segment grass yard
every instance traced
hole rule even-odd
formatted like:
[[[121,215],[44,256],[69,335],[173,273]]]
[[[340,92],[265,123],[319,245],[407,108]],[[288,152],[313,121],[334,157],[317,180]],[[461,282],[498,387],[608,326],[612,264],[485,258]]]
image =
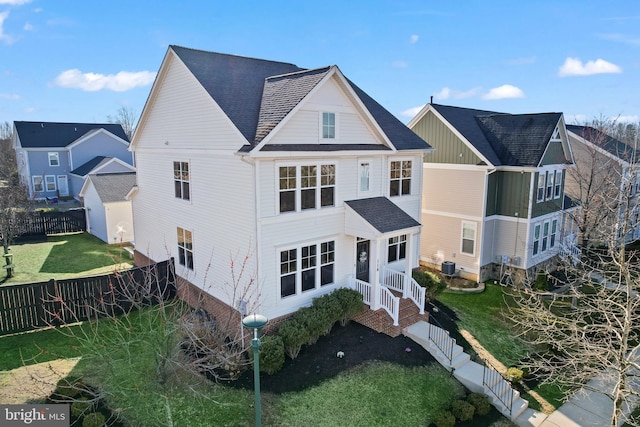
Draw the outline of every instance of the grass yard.
[[[125,269],[132,267],[132,261],[124,248],[118,245],[108,245],[97,238],[87,233],[70,234],[51,236],[44,242],[17,244],[11,246],[15,268],[13,277],[0,283],[5,285],[48,281],[53,278],[58,279],[64,279],[105,274],[113,272],[114,268]]]

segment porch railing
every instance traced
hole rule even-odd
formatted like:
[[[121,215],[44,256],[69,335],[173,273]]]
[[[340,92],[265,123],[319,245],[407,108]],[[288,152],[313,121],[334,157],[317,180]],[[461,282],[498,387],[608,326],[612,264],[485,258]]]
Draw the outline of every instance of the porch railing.
[[[410,298],[418,307],[420,311],[420,314],[424,314],[425,300],[425,289],[416,282],[411,275],[397,271],[387,267],[383,267],[383,282],[386,287],[402,293],[403,298]]]
[[[453,358],[453,352],[455,344],[455,340],[450,336],[448,331],[435,325],[428,323],[428,338],[442,353],[449,363],[449,366],[451,366]]]
[[[510,416],[513,414],[513,402],[515,398],[515,392],[508,381],[502,376],[503,375],[491,366],[487,366],[488,363],[485,359],[483,369],[483,387],[500,401],[508,411]]]
[[[381,286],[379,288],[379,300],[382,307],[392,317],[394,326],[399,326],[399,297],[396,297],[388,288]]]
[[[363,295],[363,302],[368,305],[371,305],[372,299],[372,287],[370,283],[357,279],[353,277],[349,277],[349,283],[350,287],[358,292]]]

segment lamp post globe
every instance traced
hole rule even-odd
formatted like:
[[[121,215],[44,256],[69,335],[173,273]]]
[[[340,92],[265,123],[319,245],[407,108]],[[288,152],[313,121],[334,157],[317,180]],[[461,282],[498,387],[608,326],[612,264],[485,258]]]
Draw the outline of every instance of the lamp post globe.
[[[255,402],[255,427],[261,427],[261,412],[260,389],[259,362],[259,353],[260,343],[259,334],[263,327],[267,324],[268,320],[265,316],[254,313],[245,317],[242,322],[245,327],[253,330],[253,337],[251,340],[251,346],[253,350],[254,360],[254,380]]]

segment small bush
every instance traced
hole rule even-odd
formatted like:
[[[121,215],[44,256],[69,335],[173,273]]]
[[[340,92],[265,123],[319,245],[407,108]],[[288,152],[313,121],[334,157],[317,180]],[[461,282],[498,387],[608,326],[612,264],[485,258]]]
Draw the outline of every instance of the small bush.
[[[73,417],[78,418],[82,416],[86,413],[90,411],[93,405],[94,404],[85,397],[79,399],[72,403],[70,408],[70,412]]]
[[[312,307],[302,307],[293,315],[293,321],[298,321],[307,330],[307,340],[306,344],[310,345],[315,344],[324,331],[325,331],[328,320],[326,313],[322,310]]]
[[[284,364],[285,360],[285,355],[284,346],[281,336],[273,336],[265,335],[261,340],[261,344],[259,354],[260,359],[259,364],[260,372],[263,372],[269,375],[272,375],[280,370]],[[253,363],[253,350],[249,349],[250,362]]]
[[[547,275],[544,271],[540,271],[537,275],[533,287],[535,291],[541,292],[545,292],[549,290],[549,285]]]
[[[510,367],[507,371],[507,379],[512,382],[514,383],[518,383],[522,381],[524,374],[522,370],[514,367]]]
[[[325,321],[323,330],[321,332],[322,335],[328,335],[336,322],[340,320],[342,310],[339,302],[336,298],[332,298],[330,293],[321,297],[313,299],[312,307],[324,313],[322,317]]]
[[[440,292],[446,288],[446,282],[434,274],[429,272],[418,270],[420,269],[414,269],[412,272],[412,276],[415,281],[421,286],[425,288],[425,299],[430,300],[434,299]]]
[[[339,320],[342,326],[346,325],[348,321],[361,311],[364,307],[362,296],[360,293],[352,289],[346,288],[338,288],[330,295],[338,301],[341,308],[341,315]]]
[[[286,354],[292,359],[295,359],[298,355],[303,345],[308,341],[309,335],[304,325],[299,321],[293,318],[286,321],[280,326],[278,333],[282,340]]]
[[[479,393],[470,393],[467,397],[467,401],[475,407],[475,413],[479,416],[483,416],[489,413],[491,408],[490,402],[487,396],[483,394]]]
[[[455,417],[451,412],[447,411],[442,411],[435,416],[434,423],[437,427],[454,427],[455,423]]]
[[[104,415],[98,412],[94,412],[87,414],[84,418],[82,422],[82,427],[101,427],[105,425],[106,420]]]
[[[474,415],[475,411],[475,407],[471,404],[463,400],[455,400],[452,404],[451,410],[456,419],[460,421],[467,421],[472,419]]]

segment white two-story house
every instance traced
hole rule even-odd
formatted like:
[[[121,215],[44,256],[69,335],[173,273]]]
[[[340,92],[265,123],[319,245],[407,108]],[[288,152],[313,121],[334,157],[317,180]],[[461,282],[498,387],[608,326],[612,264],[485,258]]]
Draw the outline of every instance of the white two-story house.
[[[381,290],[385,267],[408,274],[419,262],[423,156],[431,147],[342,74],[337,65],[307,70],[291,64],[170,46],[162,63],[131,144],[137,163],[137,187],[132,198],[137,262],[175,257],[182,295],[193,304],[197,299],[215,314],[225,309],[257,311],[271,319],[285,316],[311,303],[314,298],[346,285],[360,289],[371,308],[378,309],[386,296]]]

